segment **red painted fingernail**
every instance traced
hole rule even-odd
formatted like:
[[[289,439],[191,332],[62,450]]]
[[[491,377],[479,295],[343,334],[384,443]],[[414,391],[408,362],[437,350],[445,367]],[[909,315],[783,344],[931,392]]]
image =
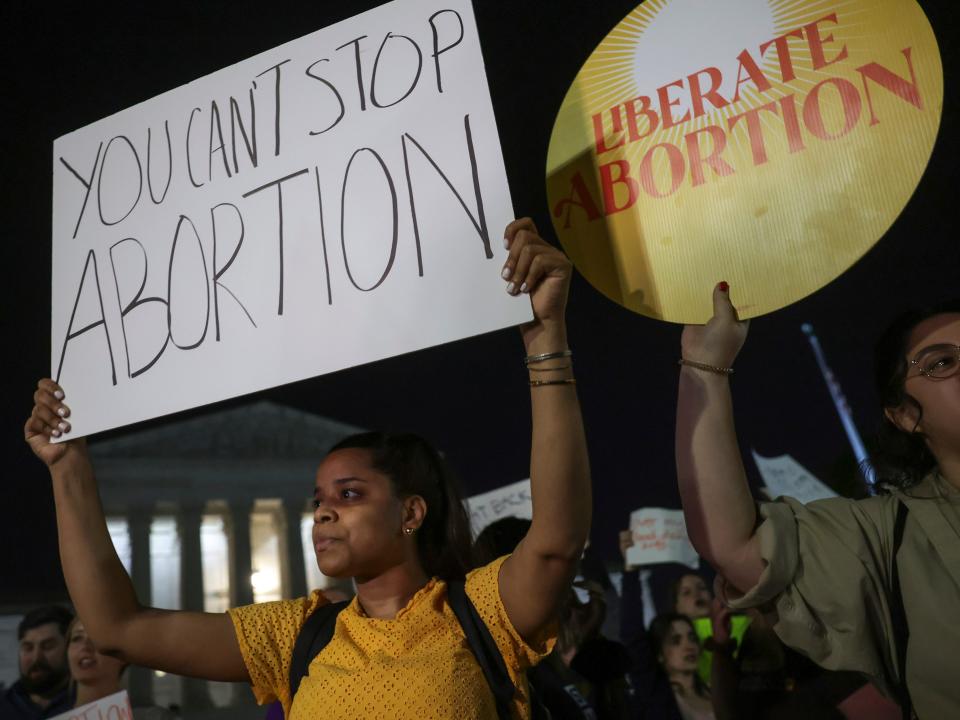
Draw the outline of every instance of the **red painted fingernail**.
[[[721,281],[718,285],[719,289],[723,292],[725,292],[725,293],[729,291],[729,284],[725,281]]]

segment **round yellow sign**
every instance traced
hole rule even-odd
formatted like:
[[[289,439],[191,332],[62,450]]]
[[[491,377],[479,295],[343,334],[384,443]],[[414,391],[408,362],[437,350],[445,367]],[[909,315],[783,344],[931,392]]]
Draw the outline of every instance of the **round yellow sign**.
[[[580,70],[562,104],[551,137],[547,163],[547,191],[555,229],[574,264],[598,290],[632,311],[674,322],[703,323],[712,315],[710,290],[721,280],[730,281],[741,317],[753,317],[790,304],[824,286],[857,261],[890,227],[920,180],[935,141],[943,104],[943,72],[935,35],[916,0],[646,0],[611,31]]]

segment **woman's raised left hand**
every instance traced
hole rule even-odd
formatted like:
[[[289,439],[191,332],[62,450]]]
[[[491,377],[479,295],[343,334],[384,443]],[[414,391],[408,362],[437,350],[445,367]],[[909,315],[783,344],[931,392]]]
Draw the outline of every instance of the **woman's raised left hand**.
[[[508,258],[502,270],[502,277],[507,283],[507,292],[513,295],[524,293],[530,294],[535,320],[520,327],[527,342],[544,331],[557,330],[564,333],[565,309],[572,273],[572,266],[568,258],[559,250],[541,238],[532,218],[521,218],[510,223],[505,230],[504,236],[509,250]]]

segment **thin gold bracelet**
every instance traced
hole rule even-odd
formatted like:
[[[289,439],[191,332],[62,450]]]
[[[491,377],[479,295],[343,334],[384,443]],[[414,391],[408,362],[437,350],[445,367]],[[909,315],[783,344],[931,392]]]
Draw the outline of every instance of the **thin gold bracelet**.
[[[529,381],[529,387],[540,387],[550,385],[576,385],[576,379],[572,378],[566,378],[568,379],[548,380],[533,380]]]
[[[721,367],[693,361],[682,358],[678,360],[678,364],[682,366],[686,366],[720,375],[728,376],[734,373],[734,369],[731,367]]]
[[[527,355],[524,359],[524,364],[528,366],[531,364],[543,362],[548,360],[566,358],[572,357],[572,351],[568,349],[560,351],[552,352],[535,355]]]
[[[564,370],[572,368],[571,364],[567,364],[556,367],[544,368],[539,368],[529,367],[526,369],[530,372],[546,372]]]

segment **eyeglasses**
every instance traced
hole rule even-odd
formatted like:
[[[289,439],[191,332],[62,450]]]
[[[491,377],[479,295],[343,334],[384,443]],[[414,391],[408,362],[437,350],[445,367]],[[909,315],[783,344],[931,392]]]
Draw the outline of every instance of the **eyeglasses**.
[[[929,379],[945,379],[951,377],[960,371],[960,345],[941,344],[928,347],[910,361],[910,365],[919,367],[919,374]]]

